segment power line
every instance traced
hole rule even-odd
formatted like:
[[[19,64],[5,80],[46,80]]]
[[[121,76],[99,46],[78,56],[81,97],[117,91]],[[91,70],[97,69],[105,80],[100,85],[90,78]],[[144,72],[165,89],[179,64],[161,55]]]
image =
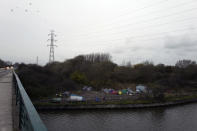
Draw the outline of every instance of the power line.
[[[168,2],[168,0],[160,0],[162,1],[158,1],[154,3],[143,7],[132,11],[133,12],[128,12],[124,14],[118,15],[116,17],[112,18],[109,18],[111,19],[109,20],[114,19],[118,17],[123,17],[123,16],[132,14],[134,11],[135,13],[143,10],[147,8],[153,7],[157,5],[162,4],[166,2]],[[85,29],[87,29],[88,26],[90,26],[90,25],[88,25],[84,27],[86,28]],[[115,23],[113,22],[109,23],[107,24],[110,24]],[[127,10],[129,9],[131,8],[127,8]],[[95,26],[96,25],[92,25],[91,26]],[[101,24],[101,26],[102,26],[102,25]],[[103,24],[103,26],[104,26],[104,25]]]
[[[163,1],[158,1],[154,3],[143,7],[138,9],[131,12],[128,12],[124,14],[117,16],[119,17],[127,15],[131,15],[134,11],[135,13],[139,11],[143,11],[145,9],[159,5],[170,1],[166,0],[161,0]]]
[[[168,11],[170,9],[174,9],[175,7],[175,9],[179,7],[184,6],[189,4],[193,4],[195,2],[197,2],[197,1],[191,0],[193,1],[191,1],[187,2],[189,1],[181,3],[180,3],[176,5],[169,8],[168,7]],[[163,10],[156,10],[154,11],[146,13],[149,14],[147,15],[155,13],[156,11],[156,13],[161,11]],[[137,17],[141,17],[139,18],[146,16],[144,14],[140,16]],[[134,14],[132,13],[136,13],[136,11],[132,12],[128,15]],[[131,18],[135,17],[134,18],[136,19],[136,17],[134,16],[132,17]],[[166,11],[166,9],[162,9],[165,11]],[[108,23],[111,25],[112,25],[112,23]],[[165,2],[168,0],[164,1]]]
[[[106,28],[101,29],[101,31],[108,30],[108,31],[111,30],[120,28],[125,27],[131,26],[132,25],[141,23],[148,22],[151,20],[160,20],[158,19],[168,18],[170,16],[174,16],[178,15],[182,14],[180,15],[193,11],[197,9],[197,8],[189,8],[191,9],[186,9],[178,12],[172,13],[162,16],[157,16],[147,20],[148,19],[136,22],[134,22],[118,26],[116,28],[112,27]],[[93,31],[91,32],[90,33],[81,35],[83,38],[83,36],[87,36],[93,33],[100,33],[100,31]],[[187,2],[179,4],[179,5],[183,5],[190,4],[195,1],[191,1],[193,2],[189,2],[189,3]],[[180,6],[176,5],[174,6],[172,7],[175,8],[179,7]],[[140,17],[140,18],[144,16],[145,15],[141,16]],[[159,11],[155,11],[153,12],[157,12]]]
[[[161,39],[165,39],[163,38],[168,36],[164,35],[166,36],[163,35],[161,35],[159,36],[150,38],[146,38],[144,37],[138,40],[135,41],[139,42],[140,40],[140,42],[145,41],[149,41]],[[176,37],[181,35],[173,35],[173,37]],[[193,36],[191,35],[196,36],[196,34],[192,34],[189,36]],[[128,37],[128,39],[129,39],[129,38]]]
[[[152,25],[150,25],[146,27],[150,27],[158,29],[158,30],[162,28],[157,28],[155,27],[160,27],[162,25],[167,25],[171,22],[167,22],[165,23],[160,23],[156,25],[158,26]],[[131,30],[132,29],[124,31],[110,33],[110,35],[115,35],[118,34],[116,35],[123,33],[129,33]],[[142,27],[138,28],[131,28],[134,29],[138,29],[139,30],[140,28],[140,31],[144,30],[148,30],[148,28]],[[190,19],[184,19],[185,20],[180,21],[176,21],[176,22],[180,22],[180,23],[185,21],[188,20]],[[193,17],[195,18],[191,18],[190,20],[192,20],[197,19],[197,17]],[[187,25],[191,23],[192,25],[191,21],[190,23],[188,23],[184,26],[188,26],[190,25]],[[183,26],[185,25],[181,25]]]
[[[168,33],[172,33],[181,31],[185,31],[190,30],[187,26],[186,28],[179,29],[172,31],[159,32],[151,34],[141,35],[133,36],[129,38],[135,39],[138,38],[142,38],[151,36],[155,36],[164,34]],[[195,29],[197,28],[193,28],[191,29]]]
[[[129,39],[144,38],[150,36],[148,37],[153,36],[153,38],[154,39],[150,39],[150,40],[156,39],[154,37],[155,36],[161,36],[168,33],[172,33],[181,31],[184,32],[182,31],[187,31],[190,29],[188,28],[184,28],[182,29],[175,30],[171,31],[168,31],[157,33],[145,35],[132,36],[134,37],[129,36],[122,38],[117,38],[112,40],[108,40],[104,41],[106,40],[101,41],[103,40],[99,41],[98,40],[95,42],[101,42],[110,43],[115,41],[119,41]],[[145,42],[146,41],[149,40],[148,38],[147,40],[146,38]],[[191,28],[193,29],[197,29],[197,28]],[[141,41],[140,39],[139,41]]]
[[[167,22],[163,23],[159,23],[155,25],[150,25],[143,27],[143,26],[135,28],[127,28],[127,29],[123,31],[113,32],[108,35],[116,35],[124,33],[128,33],[132,30],[130,29],[138,29],[139,30],[140,28],[140,31],[145,30],[146,30],[151,27],[153,28],[160,27],[163,25],[167,25],[171,23],[172,22]],[[190,17],[192,18],[185,19],[181,19],[177,21],[173,21],[176,22],[176,25],[178,21],[179,23],[191,20],[197,19],[197,17]],[[99,36],[103,36],[103,34],[97,34],[96,36],[98,37]],[[191,23],[192,25],[191,21],[190,23],[185,24],[187,25],[182,25],[183,26],[190,26],[187,24],[190,24]],[[81,38],[83,39],[92,38],[94,37],[84,37],[86,38]],[[77,40],[76,38],[75,40]]]
[[[173,33],[183,31],[187,31],[191,29],[188,28],[185,28],[181,29],[170,31],[161,32],[152,34],[142,35],[132,36],[134,37],[130,36],[132,37],[128,37],[126,38],[132,39],[141,38],[153,36],[158,36],[169,33]],[[197,28],[191,28],[193,29],[197,29]],[[124,39],[125,39],[125,38],[124,37]]]

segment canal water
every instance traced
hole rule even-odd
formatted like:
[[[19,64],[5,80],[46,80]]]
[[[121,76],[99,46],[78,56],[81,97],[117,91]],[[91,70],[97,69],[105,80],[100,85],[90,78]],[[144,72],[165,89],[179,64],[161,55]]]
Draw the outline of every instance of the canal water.
[[[169,107],[158,108],[144,109],[125,109],[119,110],[121,109],[111,110],[89,110],[57,111],[45,111],[39,112],[43,121],[46,125],[49,131],[197,131],[197,103],[193,104],[189,104],[177,106]]]

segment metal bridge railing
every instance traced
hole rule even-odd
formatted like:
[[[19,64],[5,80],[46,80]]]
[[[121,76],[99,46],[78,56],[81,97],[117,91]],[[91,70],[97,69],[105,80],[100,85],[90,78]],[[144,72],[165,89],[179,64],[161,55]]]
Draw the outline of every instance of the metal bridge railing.
[[[47,129],[40,118],[40,117],[32,103],[23,86],[17,74],[13,71],[13,80],[15,89],[16,97],[16,104],[18,108],[19,106],[19,129],[22,131],[47,131]]]

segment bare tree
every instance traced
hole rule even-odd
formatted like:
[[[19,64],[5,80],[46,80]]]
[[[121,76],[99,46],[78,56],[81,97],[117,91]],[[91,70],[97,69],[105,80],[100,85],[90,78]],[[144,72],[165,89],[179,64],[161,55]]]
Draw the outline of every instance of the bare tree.
[[[191,65],[196,65],[196,62],[195,61],[187,60],[181,60],[177,61],[178,62],[174,65],[177,67],[181,68],[185,68]]]
[[[111,61],[111,57],[110,54],[106,53],[91,53],[93,54],[84,55],[86,61],[88,61],[92,63],[94,63],[107,62]]]

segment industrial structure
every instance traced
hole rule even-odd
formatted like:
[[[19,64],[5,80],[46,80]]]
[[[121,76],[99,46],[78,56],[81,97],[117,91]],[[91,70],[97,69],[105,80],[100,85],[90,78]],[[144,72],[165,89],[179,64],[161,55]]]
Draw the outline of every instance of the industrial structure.
[[[57,45],[53,44],[58,40],[53,39],[56,37],[56,33],[55,35],[54,30],[51,30],[50,34],[47,35],[50,36],[50,39],[47,40],[51,42],[50,43],[49,45],[46,45],[50,47],[49,58],[49,63],[50,63],[54,62],[55,58],[54,53],[54,47],[56,46],[57,48]]]

